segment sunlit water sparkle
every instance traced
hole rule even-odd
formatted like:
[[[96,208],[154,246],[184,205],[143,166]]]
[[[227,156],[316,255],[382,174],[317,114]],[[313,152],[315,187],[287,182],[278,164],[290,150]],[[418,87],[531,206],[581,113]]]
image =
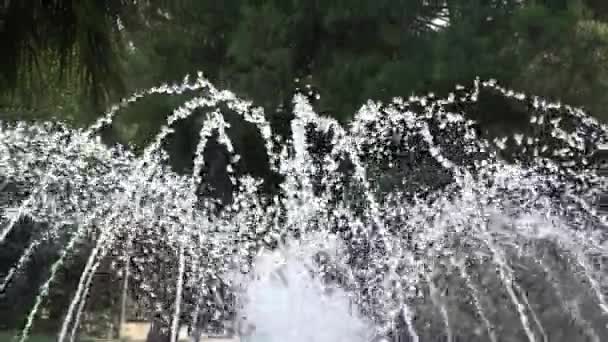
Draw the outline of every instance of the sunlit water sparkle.
[[[12,184],[21,191],[5,191],[1,204],[0,244],[6,244],[24,217],[49,227],[25,248],[20,259],[0,277],[0,292],[5,292],[28,263],[42,241],[54,241],[61,250],[40,290],[19,339],[26,341],[59,271],[83,242],[91,242],[87,262],[58,336],[59,341],[75,341],[94,275],[104,260],[115,260],[118,270],[129,259],[138,297],[156,319],[164,321],[175,342],[178,326],[198,320],[198,312],[209,309],[213,297],[217,310],[212,319],[222,320],[228,310],[217,290],[220,282],[231,286],[237,299],[233,307],[244,339],[271,341],[367,341],[386,335],[412,341],[563,341],[608,339],[608,275],[604,266],[607,253],[605,224],[589,202],[601,184],[588,157],[606,138],[606,128],[578,109],[517,93],[490,82],[476,82],[472,90],[458,89],[446,99],[429,96],[393,100],[389,103],[367,102],[347,127],[317,114],[302,95],[295,96],[291,140],[283,141],[273,132],[262,111],[228,91],[218,90],[200,75],[193,81],[186,79],[181,85],[156,87],[123,100],[87,130],[76,130],[58,123],[4,123],[0,124],[0,173],[5,184]],[[168,116],[167,124],[141,154],[135,155],[125,147],[106,147],[97,134],[125,107],[150,94],[181,94],[187,92],[199,93]],[[528,106],[534,135],[519,133],[490,141],[479,136],[475,123],[462,115],[459,105],[475,103],[482,88]],[[283,176],[280,193],[273,197],[261,195],[261,180],[231,172],[241,160],[231,143],[221,110],[230,110],[256,126],[264,142],[271,169]],[[226,171],[235,185],[232,204],[219,211],[213,199],[200,197],[196,191],[204,182],[205,148],[214,131],[232,157]],[[195,153],[192,176],[172,172],[162,143],[173,133],[171,125],[192,115],[196,109],[204,109],[206,116]]]

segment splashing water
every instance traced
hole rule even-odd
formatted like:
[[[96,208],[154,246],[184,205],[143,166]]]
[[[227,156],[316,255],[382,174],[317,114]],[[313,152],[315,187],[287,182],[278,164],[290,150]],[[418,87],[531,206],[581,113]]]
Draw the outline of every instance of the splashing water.
[[[580,110],[500,88],[494,81],[476,82],[471,90],[460,88],[446,98],[430,96],[394,99],[391,103],[367,102],[347,127],[317,114],[303,96],[295,96],[291,140],[285,141],[273,133],[261,109],[227,91],[219,91],[199,74],[196,81],[150,89],[123,101],[87,130],[75,130],[58,123],[4,123],[0,124],[0,174],[5,188],[1,199],[0,245],[8,244],[24,219],[46,225],[27,245],[17,263],[0,275],[0,293],[10,289],[16,276],[25,269],[42,243],[54,243],[60,252],[39,291],[19,339],[26,341],[61,269],[68,266],[68,259],[88,252],[85,266],[59,332],[58,341],[75,341],[95,274],[106,260],[114,260],[120,269],[128,262],[136,288],[131,290],[150,317],[164,324],[175,342],[179,325],[222,321],[236,311],[242,326],[251,327],[243,338],[267,341],[367,341],[379,335],[408,341],[457,340],[476,341],[600,341],[608,338],[608,279],[604,263],[607,253],[605,221],[590,204],[602,184],[588,156],[607,138],[607,129]],[[179,94],[199,92],[168,116],[167,124],[139,156],[122,147],[106,147],[97,134],[126,106],[149,94]],[[264,142],[271,170],[283,176],[279,193],[272,197],[261,194],[262,180],[235,174],[240,158],[228,136],[223,111],[230,111],[256,126]],[[464,116],[467,108],[476,104],[482,90],[490,91],[526,107],[530,115],[528,131],[489,140],[478,136],[475,123]],[[206,112],[190,176],[172,172],[163,143],[173,132],[172,125],[199,110]],[[234,185],[233,202],[220,211],[217,201],[199,196],[198,190],[206,181],[204,152],[213,133],[232,157],[225,170]],[[224,288],[232,289],[236,303],[226,302]],[[210,313],[205,322],[199,323],[200,312]],[[320,242],[337,241],[332,247]]]
[[[327,243],[320,236],[313,240],[317,244],[312,244],[301,241],[283,250],[270,253],[263,253],[256,261],[256,277],[240,285],[244,288],[246,301],[241,312],[251,330],[247,332],[246,337],[254,341],[265,341],[269,342],[288,341],[297,342],[301,341],[338,342],[343,341],[364,342],[371,341],[374,332],[371,324],[352,309],[352,300],[344,290],[329,286],[316,277],[320,272],[319,268],[311,262],[314,253],[338,252],[334,248],[322,247],[318,243]]]

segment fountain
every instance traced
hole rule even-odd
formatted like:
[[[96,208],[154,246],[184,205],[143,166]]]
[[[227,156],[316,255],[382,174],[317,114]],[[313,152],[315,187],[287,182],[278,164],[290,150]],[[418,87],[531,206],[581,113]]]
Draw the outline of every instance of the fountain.
[[[364,104],[346,128],[330,118],[318,116],[304,96],[296,95],[293,103],[292,138],[286,139],[274,134],[261,109],[225,90],[218,90],[200,74],[196,79],[142,91],[122,101],[86,130],[72,129],[60,123],[4,123],[0,124],[0,173],[6,188],[1,199],[0,245],[9,244],[24,219],[45,225],[30,239],[16,262],[0,274],[0,293],[8,292],[44,242],[53,243],[59,252],[38,292],[17,341],[26,342],[60,273],[74,256],[87,252],[86,262],[58,333],[58,342],[76,341],[96,272],[108,260],[113,260],[117,271],[129,268],[136,297],[171,342],[177,341],[180,325],[191,325],[194,330],[230,319],[235,321],[243,341],[369,341],[382,339],[398,341],[601,341],[608,338],[606,218],[592,205],[601,193],[602,176],[594,167],[592,153],[606,140],[608,129],[581,110],[505,89],[493,81],[476,81],[471,89],[459,87],[445,99],[432,95]],[[198,93],[168,116],[167,123],[143,153],[136,155],[123,146],[106,147],[98,133],[125,107],[150,94],[179,94]],[[222,111],[230,111],[256,126],[264,141],[270,169],[283,177],[279,192],[271,196],[260,193],[263,180],[233,172],[241,157],[231,143]],[[530,112],[529,134],[484,138],[462,111],[475,103],[484,89],[519,103]],[[172,172],[162,142],[173,133],[172,125],[197,111],[205,112],[191,175]],[[205,181],[205,150],[212,135],[232,155],[225,170],[234,186],[232,202],[220,208],[217,200],[199,196],[197,190]]]

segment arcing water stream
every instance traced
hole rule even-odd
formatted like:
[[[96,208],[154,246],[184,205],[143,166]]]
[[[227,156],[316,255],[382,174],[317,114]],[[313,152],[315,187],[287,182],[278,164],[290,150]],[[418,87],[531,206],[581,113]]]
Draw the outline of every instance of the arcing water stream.
[[[608,250],[604,220],[589,203],[602,184],[588,156],[608,137],[606,128],[579,110],[510,91],[492,82],[477,82],[471,90],[458,89],[445,100],[430,95],[363,105],[347,128],[317,114],[303,96],[295,96],[291,139],[284,143],[273,132],[262,111],[228,91],[219,91],[200,75],[194,82],[186,79],[182,85],[157,87],[125,100],[87,130],[75,130],[58,123],[3,123],[0,127],[0,176],[20,190],[3,197],[1,205],[0,245],[9,243],[22,218],[47,223],[47,228],[26,247],[17,263],[0,276],[1,293],[28,264],[42,241],[55,241],[61,250],[38,294],[19,339],[26,341],[58,273],[70,257],[83,251],[78,247],[85,241],[94,242],[57,340],[75,341],[94,275],[104,260],[129,261],[139,288],[136,294],[151,315],[171,329],[172,342],[176,341],[178,326],[198,321],[199,312],[217,308],[211,319],[222,320],[229,311],[237,311],[243,336],[256,341],[370,341],[380,335],[407,341],[600,341],[608,339],[608,274],[604,266]],[[107,147],[96,134],[126,106],[152,93],[174,94],[187,92],[199,93],[168,116],[167,124],[140,156],[120,146]],[[274,198],[260,194],[261,180],[231,172],[240,159],[231,144],[221,110],[231,110],[256,126],[264,140],[271,169],[283,176],[280,191]],[[481,89],[488,89],[528,107],[534,135],[517,134],[490,141],[479,136],[474,124],[461,113],[463,104],[475,104]],[[233,156],[226,170],[235,186],[232,203],[218,211],[213,199],[200,197],[196,191],[204,181],[204,151],[213,132]],[[172,125],[197,111],[204,110],[206,116],[195,155],[192,175],[178,175],[170,169],[162,142],[173,133]],[[225,303],[214,284],[230,284],[237,298],[235,306]]]

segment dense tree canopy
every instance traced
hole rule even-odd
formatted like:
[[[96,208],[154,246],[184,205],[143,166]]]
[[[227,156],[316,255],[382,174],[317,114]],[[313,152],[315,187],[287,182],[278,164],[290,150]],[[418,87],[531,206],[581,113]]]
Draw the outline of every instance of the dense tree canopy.
[[[199,70],[221,87],[232,89],[266,107],[268,112],[287,108],[294,90],[306,84],[312,85],[321,96],[316,105],[321,112],[347,120],[361,103],[370,98],[381,99],[418,92],[449,90],[456,83],[467,83],[476,77],[500,79],[503,84],[584,106],[600,117],[605,104],[598,94],[605,91],[606,6],[603,1],[585,0],[539,1],[452,0],[354,1],[281,1],[229,0],[218,3],[214,1],[5,1],[0,10],[0,34],[2,38],[1,86],[5,93],[24,88],[18,101],[4,101],[4,107],[23,109],[26,97],[35,102],[24,107],[35,111],[46,105],[46,111],[78,121],[83,117],[88,120],[106,104],[136,89],[182,78],[186,74]],[[126,122],[157,126],[161,116],[149,112],[160,102],[137,109]],[[86,104],[91,99],[102,100],[101,107],[92,108]],[[171,107],[170,100],[163,99],[161,108]],[[32,100],[32,90],[40,90]],[[91,91],[81,95],[82,88]]]

